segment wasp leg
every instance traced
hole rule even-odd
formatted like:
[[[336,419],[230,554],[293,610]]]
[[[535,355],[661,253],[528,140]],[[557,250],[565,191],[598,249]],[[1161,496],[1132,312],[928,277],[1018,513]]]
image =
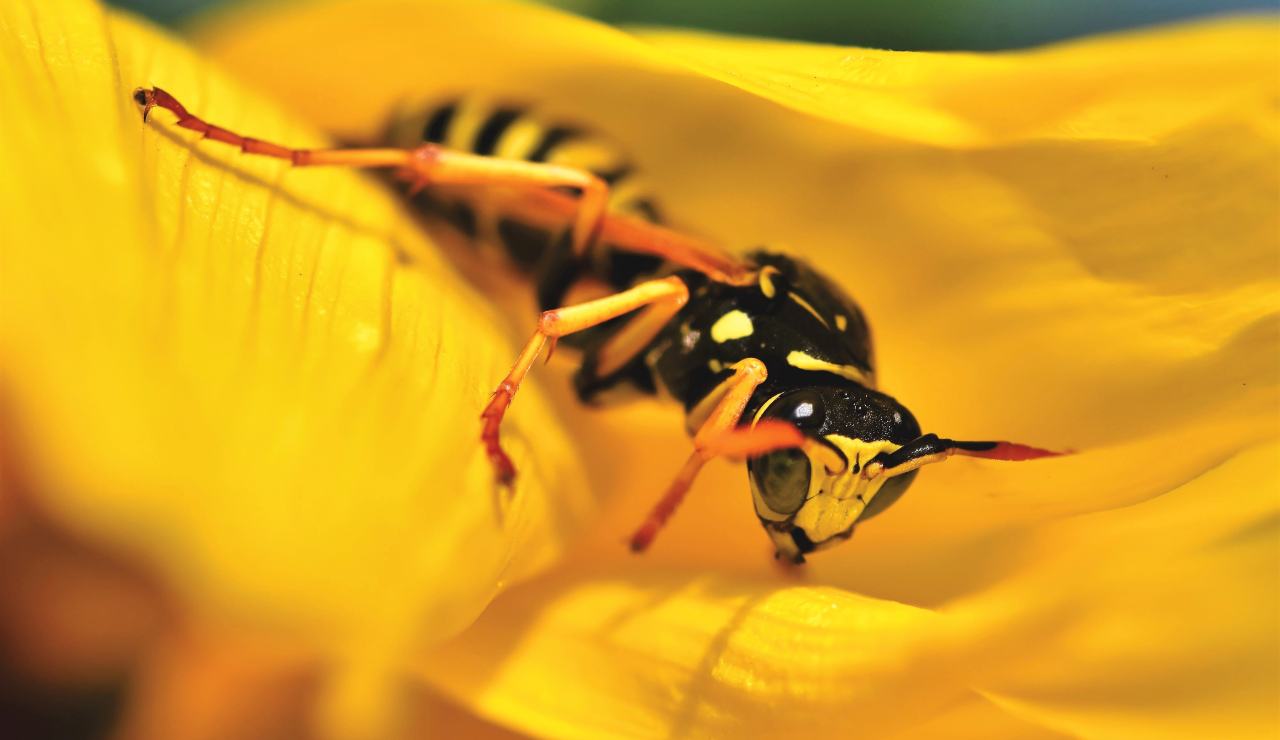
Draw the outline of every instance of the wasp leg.
[[[537,329],[520,354],[512,369],[495,391],[482,416],[485,422],[482,433],[482,441],[502,483],[509,484],[515,477],[514,466],[499,444],[499,432],[502,419],[521,383],[549,341],[553,346],[557,338],[595,326],[643,307],[648,308],[619,332],[619,337],[629,344],[636,334],[630,330],[633,324],[642,326],[646,331],[659,319],[665,324],[688,300],[688,288],[680,278],[672,276],[641,283],[625,291],[581,304],[543,312]]]
[[[781,449],[804,446],[807,439],[797,427],[780,421],[765,421],[750,427],[737,427],[751,396],[768,375],[764,363],[756,358],[748,358],[735,364],[735,372],[715,407],[700,426],[693,439],[694,450],[662,497],[630,539],[630,548],[637,553],[645,550],[682,501],[700,471],[707,461],[719,456],[739,458],[754,456]]]
[[[602,216],[597,244],[608,244],[619,250],[660,257],[678,266],[699,271],[714,281],[732,284],[747,284],[756,280],[756,274],[746,262],[709,243],[636,217],[614,213]],[[574,213],[575,203],[573,197],[551,190],[537,190],[507,194],[495,194],[491,196],[501,202],[504,214],[515,216],[522,222],[548,229],[555,228]]]
[[[154,107],[170,110],[177,118],[177,126],[202,133],[204,137],[242,148],[242,152],[287,160],[294,166],[340,166],[364,168],[394,168],[404,172],[414,192],[431,185],[499,185],[533,188],[571,187],[581,192],[580,198],[566,198],[571,206],[569,215],[573,218],[572,237],[575,253],[583,254],[600,232],[610,189],[602,179],[587,171],[553,164],[502,159],[467,153],[427,144],[410,149],[400,148],[296,149],[241,135],[210,123],[192,114],[174,97],[160,88],[138,88],[132,97],[142,107],[144,122]]]
[[[943,461],[956,454],[997,460],[1018,461],[1056,456],[1064,454],[1022,444],[1002,441],[962,441],[940,438],[933,434],[926,434],[892,453],[878,456],[864,467],[863,476],[871,480],[883,474],[892,477],[913,471],[924,465]]]

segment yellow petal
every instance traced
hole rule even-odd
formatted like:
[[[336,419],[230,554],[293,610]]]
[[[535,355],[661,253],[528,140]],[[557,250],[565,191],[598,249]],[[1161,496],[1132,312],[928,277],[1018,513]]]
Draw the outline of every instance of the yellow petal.
[[[1280,505],[1275,496],[1280,447],[1273,444],[1251,450],[1153,501],[1056,523],[1022,550],[1007,581],[935,612],[832,588],[659,571],[640,564],[603,570],[586,566],[558,577],[546,576],[500,597],[474,627],[441,649],[422,669],[431,682],[484,713],[533,734],[563,737],[622,736],[883,736],[946,731],[950,737],[987,737],[964,723],[974,712],[993,728],[1024,720],[1051,731],[1089,737],[1262,737],[1274,729],[1278,589],[1274,574]],[[998,721],[974,706],[971,691],[981,691],[1015,716]],[[931,568],[956,575],[955,563],[933,562]]]
[[[1274,737],[1280,682],[1280,589],[1275,568],[1280,559],[1280,447],[1274,443],[1252,448],[1168,494],[1144,504],[1073,519],[1043,533],[1019,565],[1019,573],[981,597],[958,604],[949,614],[959,623],[971,620],[980,634],[966,634],[964,639],[976,652],[968,663],[984,676],[976,682],[1000,705],[1023,717],[1074,736],[1144,738],[1223,737]]]
[[[634,568],[570,578],[546,578],[503,597],[460,639],[425,662],[424,675],[446,691],[527,733],[558,737],[690,737],[840,735],[854,729],[869,736],[907,727],[966,696],[959,684],[938,674],[930,680],[923,669],[951,672],[937,657],[937,617],[924,610],[827,588],[793,587],[765,582],[647,572]],[[916,706],[918,714],[901,711],[904,706]]]
[[[613,134],[631,149],[678,223],[737,247],[779,242],[833,274],[862,302],[877,335],[881,379],[933,431],[960,438],[1011,438],[1080,452],[1076,456],[1018,466],[958,460],[924,472],[910,495],[840,548],[812,559],[811,579],[859,592],[778,587],[739,470],[712,468],[644,562],[628,562],[620,543],[685,455],[678,414],[649,406],[604,414],[579,412],[563,389],[553,391],[587,446],[589,475],[618,501],[576,556],[595,565],[513,593],[446,653],[452,672],[428,666],[434,681],[496,718],[539,733],[721,731],[804,727],[836,733],[835,706],[885,731],[962,709],[977,689],[1031,722],[1072,734],[1176,733],[1178,717],[1204,735],[1215,705],[1229,708],[1231,730],[1257,731],[1276,683],[1255,657],[1274,655],[1274,639],[1258,629],[1275,599],[1275,583],[1259,581],[1263,554],[1275,551],[1275,533],[1263,530],[1247,548],[1214,550],[1212,537],[1275,515],[1256,498],[1277,488],[1276,473],[1239,451],[1277,435],[1277,220],[1276,25],[1272,19],[1203,23],[999,55],[892,53],[650,32],[639,39],[532,7],[380,0],[359,7],[327,3],[227,17],[204,36],[214,55],[335,132],[373,136],[396,107],[472,88],[538,101]],[[884,674],[834,650],[788,642],[868,638],[896,668],[880,703],[923,708],[910,718],[888,717],[871,697]],[[873,627],[812,616],[815,592],[880,619]],[[1247,669],[1248,681],[1204,681],[1218,647]],[[1162,506],[1173,506],[1186,538],[1141,530],[1143,516],[1165,521]],[[1083,661],[1070,660],[1076,643],[1060,622],[1078,612],[1089,620]],[[1087,688],[1104,668],[1116,671],[1105,702]],[[1203,696],[1174,708],[1149,699],[1162,692],[1182,697],[1202,688]],[[1260,614],[1238,619],[1220,606],[1262,602]],[[1120,638],[1105,618],[1112,600],[1128,626]],[[1196,516],[1210,499],[1223,519]],[[1095,543],[1075,519],[1104,529]],[[1059,550],[1091,568],[1067,568]],[[329,97],[360,102],[335,111]]]
[[[875,330],[882,383],[933,431],[959,438],[1012,438],[1057,448],[1107,451],[1105,469],[1082,457],[1054,464],[1079,483],[1111,476],[1118,484],[1091,496],[1095,506],[1119,505],[1162,490],[1154,482],[1171,471],[1152,471],[1143,495],[1118,483],[1146,478],[1156,461],[1185,472],[1203,469],[1273,428],[1277,370],[1277,215],[1274,23],[1268,20],[1207,23],[1001,55],[891,53],[653,33],[650,44],[604,27],[521,5],[375,0],[355,9],[341,2],[227,15],[204,30],[204,44],[217,58],[331,129],[351,136],[374,136],[395,109],[471,88],[536,101],[609,132],[630,148],[679,224],[742,248],[772,242],[836,275],[863,305]],[[647,408],[581,414],[569,394],[556,390],[574,428],[593,443],[586,457],[595,487],[628,501],[630,522],[661,489],[687,448],[676,415]],[[728,566],[754,537],[743,480],[725,473],[699,489],[741,491],[705,504],[706,517],[681,515],[674,526],[700,555]],[[835,85],[826,59],[840,52],[846,79],[876,79],[875,96],[903,101],[882,111],[878,130],[859,125],[865,86]],[[924,108],[983,132],[981,137],[886,136],[888,128],[911,133]],[[992,464],[968,488],[981,497],[984,486],[1019,494],[1041,474]],[[794,77],[817,78],[823,90],[800,115]],[[946,494],[939,471],[929,470],[911,494]],[[707,527],[729,530],[722,555],[705,547]],[[1050,107],[1034,105],[1060,86],[1079,91]],[[612,545],[626,535],[620,519],[599,531]],[[989,85],[1002,91],[974,105],[965,92]],[[1062,486],[1057,507],[1076,506],[1081,492]],[[705,75],[713,61],[735,74]]]
[[[588,504],[568,445],[535,387],[521,397],[508,438],[525,473],[512,500],[502,497],[477,442],[479,410],[514,353],[486,306],[453,274],[391,191],[370,178],[345,171],[292,171],[283,163],[250,158],[176,127],[162,110],[144,126],[130,94],[136,85],[164,85],[212,120],[262,138],[318,146],[324,139],[199,62],[191,52],[131,18],[108,14],[90,2],[7,2],[0,10],[0,90],[4,91],[0,194],[0,354],[4,363],[5,438],[29,495],[60,524],[148,562],[190,609],[207,618],[269,631],[361,661],[394,665],[404,645],[442,639],[468,623],[501,586],[548,563]],[[528,455],[528,440],[537,436],[538,455]]]
[[[1152,33],[1116,34],[1026,51],[980,54],[909,53],[654,30],[641,33],[641,37],[707,75],[795,109],[865,131],[925,144],[966,148],[1019,140],[1052,139],[1145,142],[1224,113],[1236,117],[1241,102],[1256,104],[1260,122],[1269,111],[1264,98],[1276,85],[1267,61],[1274,58],[1275,30],[1268,21],[1228,20],[1213,24],[1189,24]],[[1201,96],[1183,96],[1190,89],[1205,91]],[[1031,76],[1042,84],[1028,86]]]
[[[973,696],[911,729],[907,736],[917,740],[960,740],[967,737],[976,740],[1065,740],[1071,736],[1050,729],[1012,714],[990,700],[976,693]]]

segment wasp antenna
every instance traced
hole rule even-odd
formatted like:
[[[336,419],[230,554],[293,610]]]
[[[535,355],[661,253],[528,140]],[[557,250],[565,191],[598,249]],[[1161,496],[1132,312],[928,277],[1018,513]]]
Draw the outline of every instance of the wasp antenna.
[[[984,441],[980,442],[956,441],[952,443],[956,454],[1005,461],[1021,461],[1073,454],[1071,450],[1061,451],[1055,451],[1018,443],[1003,441]]]

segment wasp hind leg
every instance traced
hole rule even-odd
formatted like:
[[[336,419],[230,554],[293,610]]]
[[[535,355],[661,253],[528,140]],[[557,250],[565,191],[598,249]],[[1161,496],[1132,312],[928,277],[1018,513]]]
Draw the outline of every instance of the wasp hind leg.
[[[298,149],[246,136],[208,122],[190,112],[175,97],[160,88],[137,88],[131,96],[142,109],[144,123],[155,108],[164,108],[177,117],[177,126],[201,133],[204,137],[240,148],[243,153],[287,160],[294,166],[335,166],[397,169],[414,194],[429,186],[483,187],[510,186],[516,190],[511,196],[489,195],[507,211],[530,223],[556,227],[566,218],[572,221],[570,236],[573,257],[581,259],[602,239],[625,251],[658,257],[680,266],[698,270],[717,282],[745,283],[755,278],[750,266],[717,247],[636,217],[606,213],[611,189],[604,179],[586,170],[543,162],[497,158],[454,150],[431,143],[412,148]],[[557,191],[558,187],[578,191],[576,197]]]
[[[606,244],[618,251],[658,258],[677,266],[698,271],[714,281],[740,285],[755,282],[757,274],[753,266],[715,245],[637,216],[611,212],[603,215],[593,245]],[[552,189],[526,190],[514,193],[492,195],[494,202],[500,204],[502,212],[521,223],[545,229],[553,229],[574,213],[575,201],[572,197]],[[584,252],[575,252],[580,259]]]
[[[413,148],[298,149],[244,136],[206,121],[192,114],[174,96],[159,88],[137,88],[132,99],[141,106],[144,123],[154,108],[162,108],[177,116],[177,126],[201,133],[204,137],[241,148],[241,152],[287,160],[295,167],[314,166],[338,166],[362,168],[389,168],[398,170],[410,184],[412,194],[433,185],[482,186],[511,186],[532,190],[566,187],[579,191],[579,196],[568,200],[568,215],[573,219],[572,240],[575,253],[583,254],[600,233],[609,195],[609,187],[602,179],[587,171],[553,164],[496,158],[448,149],[434,144],[426,144]]]

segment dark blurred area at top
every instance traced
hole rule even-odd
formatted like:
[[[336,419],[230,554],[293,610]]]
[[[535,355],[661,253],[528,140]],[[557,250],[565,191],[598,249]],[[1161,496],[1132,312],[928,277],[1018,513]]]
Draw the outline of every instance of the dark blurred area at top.
[[[1158,24],[1207,15],[1280,10],[1280,0],[548,0],[544,3],[617,25],[658,25],[766,37],[904,50],[962,49],[983,50],[1025,47],[1095,33]],[[180,25],[203,10],[252,0],[108,0],[116,6],[131,9],[166,24]],[[267,0],[281,5],[290,0]]]

